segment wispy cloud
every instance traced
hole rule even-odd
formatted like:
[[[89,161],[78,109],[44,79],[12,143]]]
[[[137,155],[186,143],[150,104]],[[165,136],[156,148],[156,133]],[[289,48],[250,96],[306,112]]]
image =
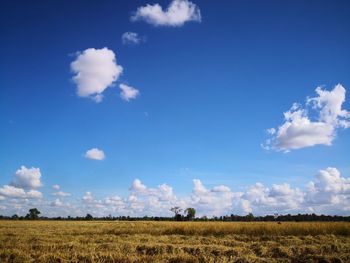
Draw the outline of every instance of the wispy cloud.
[[[123,32],[121,39],[122,37],[122,43],[126,45],[131,44],[132,44],[136,45],[141,43],[144,39],[137,34],[139,33],[133,32],[125,32],[124,34]]]
[[[121,90],[120,95],[122,99],[126,101],[130,101],[131,99],[135,99],[136,97],[140,95],[140,93],[138,89],[132,87],[125,84],[120,84],[119,87]]]

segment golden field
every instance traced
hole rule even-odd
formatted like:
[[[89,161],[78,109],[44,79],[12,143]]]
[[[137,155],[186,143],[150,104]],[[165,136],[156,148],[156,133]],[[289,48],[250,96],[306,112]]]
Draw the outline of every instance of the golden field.
[[[133,222],[108,221],[0,221],[0,262],[135,262],[350,262],[350,224],[339,222],[311,222],[307,223],[285,222],[278,224],[274,222],[150,222],[143,221]]]

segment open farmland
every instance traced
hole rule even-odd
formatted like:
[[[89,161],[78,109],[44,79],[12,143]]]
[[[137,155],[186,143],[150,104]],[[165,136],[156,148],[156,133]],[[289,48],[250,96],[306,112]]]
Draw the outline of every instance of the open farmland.
[[[164,222],[74,221],[0,221],[0,262],[167,262],[350,262],[350,223],[286,223],[278,224],[274,222],[267,223],[253,222],[238,223],[232,222]]]

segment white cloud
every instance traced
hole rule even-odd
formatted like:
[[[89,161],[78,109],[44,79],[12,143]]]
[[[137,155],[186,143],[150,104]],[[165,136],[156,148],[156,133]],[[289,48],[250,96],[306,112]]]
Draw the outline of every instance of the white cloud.
[[[277,211],[290,211],[294,209],[298,209],[304,200],[304,193],[297,188],[291,188],[290,185],[285,183],[280,185],[276,184],[272,185],[271,189],[267,187],[260,183],[256,183],[256,184],[250,187],[246,193],[241,198],[249,202],[249,205],[252,209],[261,213],[263,211],[266,213],[273,213]]]
[[[171,186],[167,184],[161,184],[153,188],[146,186],[141,180],[136,179],[131,183],[129,196],[123,197],[116,195],[106,196],[99,199],[95,198],[92,192],[87,191],[81,199],[73,199],[66,197],[67,203],[63,203],[62,198],[69,194],[59,191],[52,193],[57,199],[50,201],[45,201],[41,192],[33,189],[28,190],[10,185],[0,187],[0,202],[10,208],[6,213],[26,213],[29,207],[35,207],[49,215],[78,215],[82,216],[89,212],[95,216],[118,215],[143,216],[170,216],[174,214],[168,210],[176,205],[183,209],[194,207],[197,211],[197,216],[217,216],[233,214],[239,214],[243,215],[251,212],[257,215],[262,215],[278,213],[283,214],[291,213],[292,214],[313,212],[319,214],[340,214],[344,215],[350,213],[350,178],[343,177],[337,168],[328,167],[319,171],[314,180],[310,182],[303,188],[294,187],[287,183],[275,184],[267,186],[259,182],[248,187],[243,191],[235,191],[226,185],[215,185],[207,188],[200,179],[193,179],[193,188],[192,193],[178,197]]]
[[[118,207],[123,207],[123,213],[138,215],[169,215],[168,209],[173,206],[179,206],[183,208],[192,207],[196,209],[199,216],[204,215],[211,216],[215,215],[236,214],[246,214],[250,212],[260,215],[279,213],[304,213],[310,211],[311,207],[315,211],[326,213],[343,213],[350,210],[350,178],[346,178],[342,177],[337,169],[333,168],[329,168],[319,171],[315,181],[310,183],[308,188],[303,191],[299,188],[295,188],[286,183],[278,184],[274,184],[269,188],[260,183],[251,186],[244,192],[234,192],[228,186],[222,185],[215,186],[210,189],[204,186],[202,182],[198,179],[193,180],[193,189],[192,194],[188,197],[177,197],[173,191],[172,187],[165,184],[161,185],[156,188],[149,188],[142,183],[139,179],[134,180],[130,188],[131,193],[127,199],[118,198]],[[331,207],[335,205],[336,203],[337,207]],[[313,187],[309,187],[311,183]]]
[[[124,208],[125,204],[123,199],[121,197],[117,196],[113,196],[105,198],[104,203],[107,205],[109,205],[120,208]]]
[[[266,149],[274,149],[274,150],[287,152],[293,149],[297,149],[319,145],[331,145],[339,128],[350,128],[350,113],[342,108],[342,106],[345,101],[346,90],[342,85],[337,84],[332,91],[323,90],[319,87],[316,89],[317,97],[307,99],[307,103],[304,109],[300,104],[294,103],[290,110],[284,113],[285,122],[276,129],[274,127],[267,130],[271,137],[267,139],[263,147]],[[311,115],[312,111],[314,111],[316,116]]]
[[[139,179],[135,179],[132,184],[130,188],[131,191],[134,192],[143,193],[147,192],[147,187],[143,184],[142,183]]]
[[[82,199],[84,199],[82,200],[86,203],[92,203],[94,200],[92,193],[89,191],[87,192],[86,192]]]
[[[228,187],[223,185],[218,185],[220,186],[216,186],[212,188],[212,192],[229,192],[232,190]]]
[[[253,211],[250,205],[250,202],[247,200],[241,199],[239,202],[239,207],[240,205],[241,209],[245,214],[252,213]]]
[[[345,178],[341,177],[341,175],[338,169],[331,167],[329,167],[325,170],[320,170],[318,175],[317,178],[316,188],[321,189],[327,192],[340,193],[349,193],[350,195],[350,178]]]
[[[122,37],[122,43],[125,44],[140,44],[142,40],[142,39],[137,33],[133,32],[125,32],[124,34],[123,32],[121,39]]]
[[[43,194],[40,192],[36,190],[29,190],[26,194],[26,198],[33,199],[39,199],[43,197]]]
[[[130,211],[130,214],[137,215],[143,214],[144,215],[153,215],[155,216],[160,214],[163,215],[171,215],[171,212],[168,210],[173,206],[180,204],[173,192],[173,188],[166,184],[159,185],[157,188],[149,188],[142,183],[139,179],[135,179],[132,184],[130,188],[131,193],[125,202],[124,206],[126,211]]]
[[[90,191],[87,191],[84,195],[82,199],[83,203],[88,211],[94,211],[95,213],[99,211],[97,210],[100,210],[100,212],[104,212],[104,209],[105,207],[102,201],[100,200],[95,199],[93,195]]]
[[[56,200],[52,201],[50,205],[54,207],[58,207],[63,206],[63,202],[59,199],[54,199]]]
[[[71,70],[76,75],[72,78],[77,85],[77,95],[81,97],[89,97],[98,102],[102,101],[103,95],[104,90],[113,85],[114,82],[118,79],[124,69],[116,63],[116,56],[114,52],[107,48],[97,49],[93,48],[89,48],[78,54],[77,59],[71,63]]]
[[[320,170],[316,177],[315,182],[311,181],[308,185],[308,190],[306,194],[306,200],[308,205],[315,211],[319,213],[330,212],[328,211],[334,212],[343,210],[349,212],[350,210],[350,178],[342,177],[339,170],[333,167],[329,167],[324,170]]]
[[[21,166],[21,168],[16,171],[15,176],[11,184],[14,186],[21,188],[30,189],[34,189],[42,186],[41,179],[40,181],[41,175],[41,173],[39,168],[33,168],[35,167],[29,168],[24,167],[26,166]]]
[[[105,155],[103,150],[100,150],[96,148],[93,148],[91,149],[87,151],[86,150],[85,156],[86,158],[94,160],[103,160],[105,159]]]
[[[165,11],[159,4],[154,4],[152,5],[148,4],[145,6],[139,7],[135,13],[131,18],[131,22],[132,21],[144,20],[146,22],[155,26],[183,26],[185,23],[190,21],[201,22],[201,17],[200,10],[197,5],[187,0],[173,0]]]
[[[136,89],[132,87],[125,84],[120,84],[119,87],[121,90],[120,95],[123,100],[128,101],[132,99],[135,99],[140,94],[139,90]]]
[[[214,215],[222,215],[226,213],[231,213],[233,202],[233,198],[237,195],[231,191],[227,186],[219,185],[221,186],[216,186],[211,189],[207,189],[202,183],[199,179],[194,179],[193,182],[194,185],[190,201],[188,202],[188,206],[194,207],[198,210],[198,214],[201,215],[213,216]]]
[[[71,195],[72,194],[61,191],[56,191],[58,192],[53,192],[52,194],[53,196],[66,197]]]
[[[9,185],[4,185],[4,186],[0,188],[0,195],[5,197],[12,198],[22,198],[35,199],[39,199],[43,197],[42,193],[36,190],[30,190],[26,192],[24,189],[17,187]]]
[[[319,120],[325,123],[329,123],[336,127],[350,128],[350,121],[348,120],[350,117],[350,113],[346,110],[342,109],[342,106],[345,101],[346,94],[346,90],[341,84],[336,85],[332,91],[323,90],[320,87],[316,88],[317,97],[311,98],[308,99],[308,103],[313,105],[313,108],[319,110]]]
[[[0,193],[2,196],[14,198],[25,198],[26,196],[25,192],[22,188],[18,188],[14,186],[6,185],[4,185],[4,186],[0,188]]]
[[[59,190],[60,188],[61,187],[57,184],[53,185],[52,184],[52,188],[55,190]]]

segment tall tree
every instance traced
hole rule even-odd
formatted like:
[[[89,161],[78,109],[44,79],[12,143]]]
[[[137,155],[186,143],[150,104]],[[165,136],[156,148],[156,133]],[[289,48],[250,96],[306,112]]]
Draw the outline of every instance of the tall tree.
[[[85,217],[86,220],[93,220],[93,216],[91,214],[87,214]]]
[[[181,221],[182,217],[181,219],[181,214],[179,213],[183,210],[179,207],[178,206],[174,207],[173,207],[169,210],[171,211],[175,214],[174,218],[176,219],[174,220]]]
[[[188,220],[192,220],[194,219],[196,214],[196,210],[193,208],[190,207],[185,210],[186,216]]]
[[[41,214],[41,212],[36,208],[32,208],[30,209],[29,209],[28,213],[25,218],[27,219],[34,220],[39,218],[39,214]]]

